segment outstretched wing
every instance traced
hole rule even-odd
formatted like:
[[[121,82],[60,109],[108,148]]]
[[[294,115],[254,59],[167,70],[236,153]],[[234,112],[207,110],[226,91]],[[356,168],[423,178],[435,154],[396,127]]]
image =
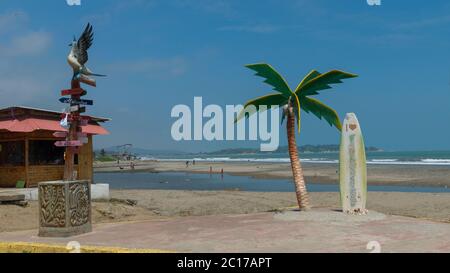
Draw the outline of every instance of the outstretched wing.
[[[81,65],[84,65],[88,60],[88,55],[87,51],[90,47],[92,45],[93,37],[92,24],[91,26],[89,22],[84,31],[80,37],[77,43],[78,55],[78,60]]]

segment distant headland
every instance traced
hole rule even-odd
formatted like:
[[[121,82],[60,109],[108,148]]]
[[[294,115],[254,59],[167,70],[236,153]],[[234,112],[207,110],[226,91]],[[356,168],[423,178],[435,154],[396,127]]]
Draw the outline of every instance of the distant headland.
[[[270,152],[262,152],[257,148],[231,148],[208,152],[186,152],[171,150],[159,150],[138,148],[132,147],[128,152],[128,154],[135,155],[162,155],[166,156],[177,155],[228,155],[235,154],[233,155],[258,154],[288,153],[288,146],[280,146],[276,151]],[[298,146],[299,152],[304,153],[338,153],[340,145],[335,144],[329,144],[325,145],[306,145]],[[121,154],[115,147],[110,147],[95,151],[97,156],[101,155],[103,156],[108,155]],[[366,147],[366,151],[371,152],[379,152],[383,151],[383,149],[376,147]]]
[[[288,153],[288,146],[280,146],[276,151],[270,152],[262,152],[258,149],[248,148],[236,148],[224,149],[216,151],[204,153],[199,153],[202,154],[213,155],[218,154],[216,155],[237,154],[257,154],[266,153],[264,154],[271,153]],[[340,146],[335,144],[330,144],[326,145],[306,145],[298,146],[299,153],[334,153],[339,152]],[[383,151],[382,149],[375,147],[366,147],[366,151],[375,152]]]

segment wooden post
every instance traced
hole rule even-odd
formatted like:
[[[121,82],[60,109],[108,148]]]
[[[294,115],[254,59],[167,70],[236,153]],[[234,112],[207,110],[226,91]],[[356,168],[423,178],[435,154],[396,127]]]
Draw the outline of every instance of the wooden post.
[[[24,142],[25,140],[25,186],[23,187],[27,188],[28,187],[30,182],[29,179],[29,139],[26,135]]]
[[[75,176],[74,170],[75,147],[67,146],[65,154],[65,161],[64,174],[63,181],[72,181],[77,179]],[[79,130],[79,115],[80,117],[79,111],[75,111],[77,112],[70,113],[71,119],[68,135],[68,141],[74,141],[78,139],[78,135],[77,134]],[[72,79],[71,84],[72,89],[80,88],[80,81]],[[72,94],[71,97],[72,100],[79,100],[81,95]],[[72,102],[71,105],[72,107]]]

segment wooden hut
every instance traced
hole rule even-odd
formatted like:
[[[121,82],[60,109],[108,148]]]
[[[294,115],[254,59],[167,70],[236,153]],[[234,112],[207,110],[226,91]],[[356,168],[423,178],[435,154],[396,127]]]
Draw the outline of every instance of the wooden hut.
[[[10,108],[0,109],[0,187],[15,187],[19,184],[23,184],[27,187],[36,187],[38,182],[46,181],[59,180],[63,178],[64,168],[64,157],[65,147],[55,147],[55,142],[62,139],[54,136],[54,132],[62,132],[66,130],[60,126],[61,113],[47,110],[24,107],[8,107]],[[90,117],[89,123],[83,127],[83,133],[87,133],[87,143],[81,147],[75,159],[77,173],[79,179],[93,180],[93,135],[103,135],[109,132],[99,124],[110,120],[106,118]]]

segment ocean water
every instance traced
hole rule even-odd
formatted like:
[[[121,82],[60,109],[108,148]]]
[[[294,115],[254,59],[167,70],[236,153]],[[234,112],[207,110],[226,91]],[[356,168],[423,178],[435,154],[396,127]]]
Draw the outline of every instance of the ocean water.
[[[450,166],[450,151],[406,151],[392,152],[366,152],[367,164],[400,165],[421,165],[444,166]],[[156,159],[164,161],[183,161],[190,160],[214,162],[240,162],[244,161],[249,162],[289,162],[289,158],[287,153],[261,153],[259,154],[246,154],[200,155],[166,156],[143,156],[142,159]],[[335,152],[328,153],[300,153],[301,162],[324,163],[338,163],[339,153]]]
[[[213,174],[214,175],[204,174],[198,174],[175,172],[158,173],[138,172],[127,172],[105,173],[94,173],[94,180],[98,183],[108,183],[111,189],[143,189],[166,190],[233,190],[263,192],[293,192],[295,189],[292,180],[286,179],[256,179],[251,177]],[[369,186],[368,191],[395,192],[422,192],[435,193],[450,192],[450,188],[440,187],[424,187],[402,186]],[[339,192],[339,186],[335,184],[307,184],[308,190],[312,192]]]

